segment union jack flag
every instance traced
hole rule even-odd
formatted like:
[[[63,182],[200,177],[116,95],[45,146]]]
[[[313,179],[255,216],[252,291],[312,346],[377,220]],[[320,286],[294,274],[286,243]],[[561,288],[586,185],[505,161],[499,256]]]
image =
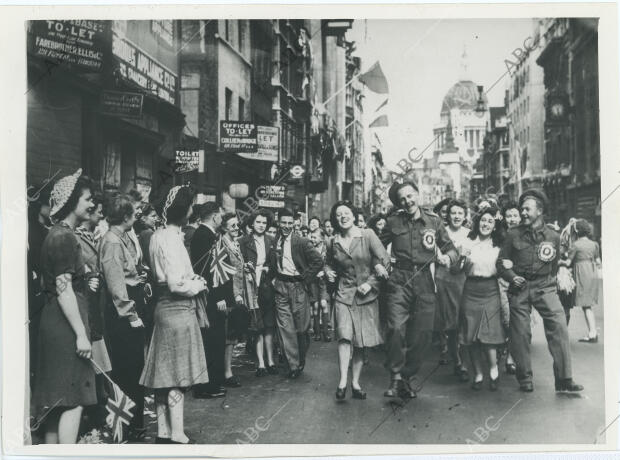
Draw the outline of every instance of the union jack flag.
[[[113,384],[114,397],[108,398],[106,408],[109,414],[106,419],[107,424],[112,430],[114,441],[120,443],[123,439],[123,424],[128,425],[133,417],[133,413],[129,410],[134,407],[135,403],[128,397],[121,390],[116,384]]]
[[[213,287],[216,288],[229,280],[236,271],[234,267],[230,263],[229,257],[221,237],[213,248],[210,259],[209,270],[213,278]]]

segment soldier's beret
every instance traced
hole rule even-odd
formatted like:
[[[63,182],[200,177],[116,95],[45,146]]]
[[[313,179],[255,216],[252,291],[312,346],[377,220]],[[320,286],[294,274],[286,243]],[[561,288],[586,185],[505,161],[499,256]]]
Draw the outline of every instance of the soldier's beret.
[[[536,189],[530,189],[523,192],[519,199],[519,207],[521,207],[527,198],[533,198],[542,203],[543,211],[546,211],[548,206],[548,199],[546,195],[543,191]]]
[[[388,197],[395,207],[400,208],[400,204],[398,198],[398,191],[402,188],[409,185],[414,188],[414,190],[418,191],[417,185],[412,181],[406,181],[402,183],[394,182],[390,188],[388,192]]]

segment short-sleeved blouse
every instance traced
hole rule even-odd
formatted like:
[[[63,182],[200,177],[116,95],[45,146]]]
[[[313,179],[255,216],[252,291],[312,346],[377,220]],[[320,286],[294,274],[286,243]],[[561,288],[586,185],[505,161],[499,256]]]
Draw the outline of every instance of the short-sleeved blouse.
[[[50,231],[42,246],[41,255],[41,263],[45,292],[49,295],[57,296],[61,292],[57,292],[56,277],[63,274],[72,274],[74,290],[84,292],[85,262],[83,256],[80,242],[72,229],[64,223],[57,223]]]
[[[468,258],[471,263],[471,267],[468,276],[492,277],[497,275],[496,263],[499,253],[500,248],[493,245],[492,237],[481,241],[477,236],[475,240],[467,239],[464,243],[464,249],[470,251]]]

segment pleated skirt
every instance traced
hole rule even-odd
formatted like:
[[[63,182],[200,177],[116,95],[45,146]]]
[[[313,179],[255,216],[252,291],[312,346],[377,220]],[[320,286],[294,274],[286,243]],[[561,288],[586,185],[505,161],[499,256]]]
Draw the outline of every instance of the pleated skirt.
[[[201,383],[205,383],[209,381],[206,361],[202,338],[196,314],[195,299],[164,295],[159,298],[156,306],[154,316],[154,327],[142,374],[139,382],[146,387],[155,389],[160,388],[186,388]]]
[[[468,277],[465,282],[462,299],[459,326],[459,342],[463,345],[470,345],[475,342],[492,345],[499,345],[505,342],[506,336],[501,320],[501,301],[498,281],[496,277],[488,278],[480,278]]]

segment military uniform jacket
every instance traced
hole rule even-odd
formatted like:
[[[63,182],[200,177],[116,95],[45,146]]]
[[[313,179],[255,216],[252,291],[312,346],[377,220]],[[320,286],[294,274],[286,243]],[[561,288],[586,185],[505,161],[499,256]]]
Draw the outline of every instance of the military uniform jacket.
[[[457,252],[444,226],[441,218],[430,210],[425,208],[420,208],[420,216],[416,219],[404,210],[400,210],[387,218],[386,225],[380,237],[382,243],[386,246],[391,243],[392,256],[398,261],[405,261],[422,265],[435,261],[436,249],[449,256],[453,264],[457,259]]]
[[[557,273],[560,250],[560,234],[545,224],[535,230],[530,226],[520,225],[508,231],[500,250],[497,263],[497,268],[500,276],[510,282],[517,276],[521,276],[527,279],[532,277],[555,276]],[[503,258],[513,261],[513,269],[504,269],[502,263]]]

